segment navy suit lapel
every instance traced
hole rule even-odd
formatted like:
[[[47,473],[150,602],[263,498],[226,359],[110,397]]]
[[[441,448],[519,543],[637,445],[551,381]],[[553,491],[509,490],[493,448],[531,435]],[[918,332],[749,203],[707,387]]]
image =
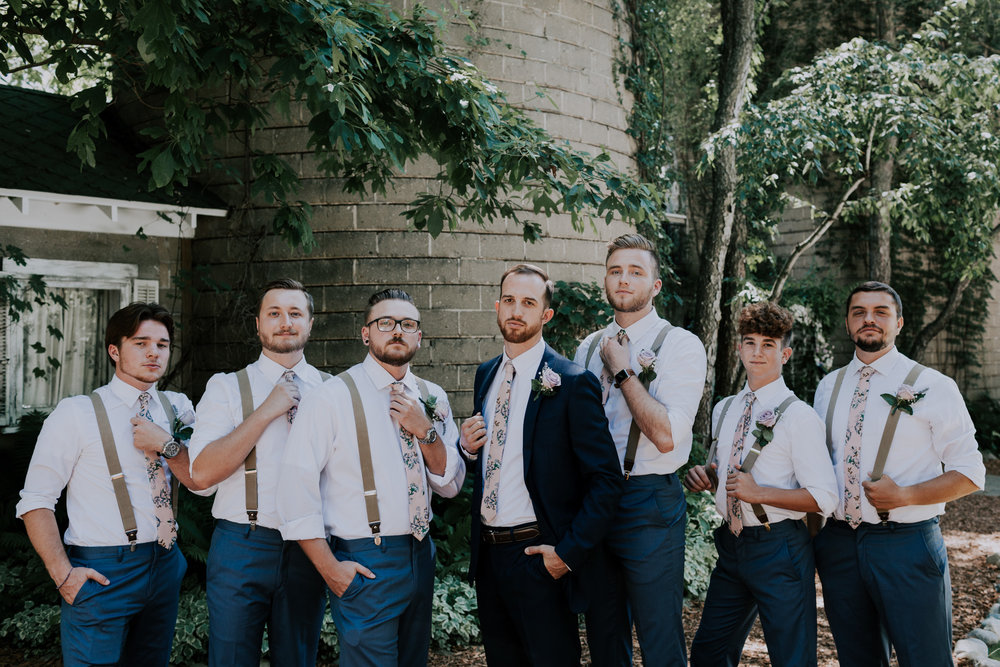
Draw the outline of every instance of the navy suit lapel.
[[[533,437],[536,423],[542,401],[546,399],[541,396],[536,396],[533,391],[527,405],[524,419],[523,442],[523,466],[526,482],[533,452]],[[554,351],[546,344],[542,359],[532,377],[533,379],[538,377],[542,367],[554,357]]]
[[[484,404],[485,398],[496,374],[503,356],[502,354],[486,362],[485,361],[481,384],[475,388],[474,407],[476,412],[483,413]]]

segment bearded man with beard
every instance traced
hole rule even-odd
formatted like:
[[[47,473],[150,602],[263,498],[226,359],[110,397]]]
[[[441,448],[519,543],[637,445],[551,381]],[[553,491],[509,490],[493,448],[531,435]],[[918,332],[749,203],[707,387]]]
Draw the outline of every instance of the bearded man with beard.
[[[610,565],[602,595],[586,616],[588,640],[595,667],[632,665],[632,625],[634,621],[645,665],[686,665],[686,650],[682,620],[686,501],[676,471],[687,463],[692,447],[692,429],[706,377],[706,352],[698,337],[658,316],[652,302],[662,288],[656,249],[648,239],[635,233],[620,236],[607,244],[605,292],[615,318],[608,326],[590,335],[578,348],[575,360],[600,378],[605,411],[617,450],[618,462],[625,475],[624,491],[604,545]]]
[[[497,323],[504,340],[503,353],[478,367],[474,385],[474,415],[463,422],[460,444],[476,469],[472,508],[470,579],[475,581],[481,627],[487,662],[491,667],[568,666],[581,664],[577,615],[590,605],[590,593],[605,575],[603,564],[594,554],[611,523],[623,482],[601,402],[597,379],[547,346],[542,338],[542,326],[552,318],[552,283],[540,267],[519,263],[501,277],[499,298],[496,303]]]
[[[331,377],[305,362],[304,352],[313,322],[313,300],[299,281],[280,278],[263,287],[255,322],[262,349],[259,359],[237,373],[218,373],[211,378],[198,405],[196,426],[191,441],[191,476],[215,495],[212,513],[216,521],[207,563],[207,597],[209,613],[209,664],[213,666],[259,666],[263,631],[267,626],[271,663],[277,667],[315,664],[325,603],[322,580],[297,544],[282,541],[276,504],[278,472],[300,397]]]
[[[438,386],[415,376],[409,366],[421,343],[420,314],[409,294],[399,289],[385,289],[369,298],[360,337],[369,350],[365,359],[304,397],[290,432],[278,484],[278,508],[283,538],[297,541],[330,590],[331,613],[338,631],[341,666],[426,665],[429,650],[434,570],[434,547],[429,533],[431,492],[454,498],[464,482],[465,464],[457,449],[458,433],[445,392]]]
[[[857,286],[847,298],[846,329],[856,348],[850,364],[826,376],[816,390],[814,408],[826,422],[827,441],[838,483],[839,502],[833,516],[814,539],[815,561],[822,584],[824,603],[841,665],[846,667],[889,666],[892,648],[901,667],[952,664],[952,602],[947,556],[938,523],[946,503],[985,487],[985,468],[974,437],[974,426],[956,383],[949,377],[909,360],[894,347],[903,323],[901,298],[889,284],[871,281]]]

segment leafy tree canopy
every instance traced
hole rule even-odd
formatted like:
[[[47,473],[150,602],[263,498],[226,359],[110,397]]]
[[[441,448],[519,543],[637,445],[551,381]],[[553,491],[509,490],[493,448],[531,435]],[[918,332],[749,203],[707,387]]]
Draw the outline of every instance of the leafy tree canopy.
[[[169,189],[222,168],[249,186],[249,195],[276,206],[273,229],[294,245],[312,246],[309,204],[296,199],[301,184],[294,168],[277,153],[249,149],[250,173],[239,173],[222,159],[227,138],[256,132],[280,119],[305,118],[319,170],[343,180],[347,192],[383,194],[395,175],[424,154],[441,164],[439,191],[420,194],[405,213],[415,226],[436,235],[467,220],[482,225],[503,217],[521,223],[525,239],[537,240],[541,225],[521,217],[525,208],[536,214],[568,213],[577,227],[595,216],[641,222],[659,214],[657,193],[616,170],[606,153],[593,157],[556,142],[518,110],[467,60],[449,51],[438,36],[444,20],[419,6],[408,16],[401,16],[385,4],[342,0],[10,0],[0,6],[0,75],[47,65],[63,85],[83,74],[98,74],[98,84],[74,95],[86,115],[69,140],[69,148],[84,161],[93,162],[93,138],[106,131],[101,114],[114,95],[135,96],[158,113],[159,123],[140,130],[151,146],[139,155],[151,189]]]

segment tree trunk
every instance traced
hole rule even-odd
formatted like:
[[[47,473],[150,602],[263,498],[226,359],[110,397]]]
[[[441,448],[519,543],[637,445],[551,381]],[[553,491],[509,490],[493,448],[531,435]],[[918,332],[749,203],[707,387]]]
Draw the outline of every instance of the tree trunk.
[[[736,169],[737,146],[727,141],[719,144],[712,170],[713,200],[700,261],[700,278],[697,297],[694,330],[706,346],[708,371],[703,395],[694,431],[707,435],[710,429],[711,402],[713,397],[721,306],[722,280],[733,227],[736,188],[738,184]],[[721,0],[721,13],[723,39],[719,83],[719,99],[712,130],[716,132],[737,122],[745,101],[745,94],[756,33],[755,8],[756,0]]]
[[[739,341],[738,329],[739,314],[744,304],[738,296],[746,280],[745,248],[747,239],[747,221],[742,212],[737,211],[734,219],[732,235],[726,261],[725,277],[722,290],[722,317],[718,338],[719,349],[716,365],[716,384],[714,393],[720,396],[732,395],[738,391],[743,380],[743,371],[735,344]]]
[[[875,161],[872,177],[872,192],[879,202],[876,211],[870,218],[869,257],[869,279],[887,283],[891,282],[891,248],[892,224],[887,203],[882,194],[892,190],[895,167],[894,157],[898,150],[898,138],[895,134],[888,136],[884,145],[885,153],[884,157]],[[894,12],[894,2],[890,0],[880,0],[876,2],[877,22],[877,30],[879,39],[892,46],[896,46],[896,30]]]

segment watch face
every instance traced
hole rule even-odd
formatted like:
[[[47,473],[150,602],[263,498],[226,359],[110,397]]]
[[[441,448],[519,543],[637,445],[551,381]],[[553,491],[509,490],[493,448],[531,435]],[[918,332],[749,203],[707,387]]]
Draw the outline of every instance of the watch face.
[[[177,440],[171,440],[163,445],[162,451],[162,455],[167,459],[172,458],[177,455],[180,451],[181,447]]]

